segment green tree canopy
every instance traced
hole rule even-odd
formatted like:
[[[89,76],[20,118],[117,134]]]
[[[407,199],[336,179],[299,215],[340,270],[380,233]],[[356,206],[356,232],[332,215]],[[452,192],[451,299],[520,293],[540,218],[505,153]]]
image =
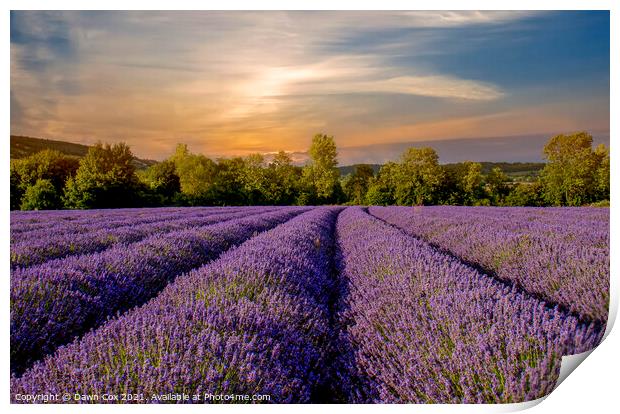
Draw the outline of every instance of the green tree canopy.
[[[216,170],[209,203],[215,205],[247,205],[249,200],[245,191],[245,180],[244,176],[245,170],[245,162],[243,158],[239,157],[228,159],[219,159],[216,165]]]
[[[396,203],[400,205],[419,205],[437,202],[438,191],[443,180],[443,170],[439,165],[438,160],[438,156],[435,150],[431,148],[417,148],[413,147],[405,151],[396,172],[396,182],[395,195]]]
[[[134,157],[128,145],[124,143],[120,143],[112,145],[99,143],[89,148],[87,155],[81,159],[76,175],[67,181],[64,198],[65,205],[70,208],[99,208],[128,207],[136,204],[138,181],[132,161]]]
[[[510,189],[507,184],[509,180],[508,176],[498,167],[494,167],[487,175],[485,181],[486,181],[487,189],[493,203],[496,204],[501,204],[509,193]]]
[[[279,151],[274,157],[266,172],[267,176],[267,199],[273,201],[269,204],[285,205],[294,203],[299,189],[299,182],[301,178],[301,168],[295,167],[292,163],[292,159],[290,155],[284,151]]]
[[[513,190],[506,197],[504,204],[508,206],[527,206],[540,207],[546,205],[544,190],[544,185],[540,182],[534,182],[532,183],[521,183],[515,186]]]
[[[610,200],[610,158],[609,149],[603,144],[599,144],[594,151],[595,161],[596,166],[594,180],[596,192],[596,198],[599,200]]]
[[[181,191],[180,179],[178,175],[177,175],[175,163],[170,159],[152,165],[141,174],[141,179],[146,183],[150,190],[169,200],[177,193]]]
[[[346,197],[350,202],[356,205],[366,204],[366,196],[370,182],[374,176],[374,171],[370,165],[364,164],[360,164],[356,166],[355,164],[353,173],[348,176],[344,182],[343,186],[343,190]]]
[[[11,160],[10,169],[10,210],[16,210],[20,209],[22,197],[25,190],[24,189],[21,184],[21,178],[15,165]]]
[[[395,189],[397,181],[398,164],[393,162],[388,162],[381,167],[377,176],[370,180],[366,197],[366,203],[370,205],[391,205],[395,203]]]
[[[333,202],[336,196],[339,176],[336,145],[333,136],[329,136],[322,134],[318,134],[313,137],[311,148],[309,152],[311,159],[310,163],[304,168],[303,174],[306,184],[314,194],[319,202]]]
[[[53,185],[56,193],[61,194],[67,180],[76,173],[79,163],[79,159],[63,155],[58,151],[46,149],[31,155],[25,158],[11,160],[10,168],[11,186],[11,209],[19,209],[22,203],[21,198],[27,188],[34,185],[40,180],[47,180]]]
[[[194,198],[208,198],[215,181],[217,172],[217,164],[210,159],[200,154],[191,154],[187,149],[186,144],[179,144],[174,155],[171,159],[174,163],[176,168],[176,172],[179,178],[181,192],[185,195]]]
[[[267,182],[267,175],[265,169],[265,160],[263,155],[259,153],[251,154],[245,157],[242,173],[244,192],[247,198],[249,204],[253,205],[266,203],[267,199],[266,195],[268,186]]]
[[[595,197],[596,188],[595,183],[595,176],[597,165],[597,159],[592,150],[592,136],[584,131],[569,135],[559,135],[552,137],[544,147],[543,153],[548,162],[541,174],[546,200],[553,205],[562,205],[577,206],[592,201]]]
[[[39,179],[34,184],[27,187],[23,196],[21,204],[21,210],[46,210],[57,209],[61,207],[61,201],[58,193],[50,179]]]

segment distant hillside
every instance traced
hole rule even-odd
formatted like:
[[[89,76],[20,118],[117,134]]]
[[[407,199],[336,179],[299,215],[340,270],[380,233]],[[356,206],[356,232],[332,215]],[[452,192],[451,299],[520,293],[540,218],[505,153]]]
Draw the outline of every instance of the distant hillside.
[[[17,159],[26,157],[43,150],[47,149],[56,150],[68,156],[80,158],[87,154],[89,147],[85,145],[61,141],[10,135],[10,155],[11,159]],[[139,169],[143,169],[156,163],[157,161],[134,158],[134,165]]]
[[[498,167],[510,177],[532,177],[537,176],[544,167],[546,163],[530,162],[479,162],[482,166],[482,174],[488,174],[493,168]],[[338,167],[342,176],[352,173],[354,171],[355,165],[344,166]],[[380,164],[369,164],[373,169],[376,174],[380,169],[382,165]],[[451,167],[455,167],[460,163],[450,163],[443,165],[449,168]]]
[[[360,164],[355,165],[341,166],[337,168],[340,170],[341,177],[346,175],[354,172],[355,166]],[[367,164],[371,166],[375,174],[377,174],[380,169],[383,166],[380,164]]]
[[[482,166],[482,174],[488,174],[493,168],[498,167],[505,173],[510,176],[514,176],[537,175],[544,167],[546,163],[536,162],[479,162]],[[449,164],[444,164],[448,167],[458,165],[458,163],[451,163]]]

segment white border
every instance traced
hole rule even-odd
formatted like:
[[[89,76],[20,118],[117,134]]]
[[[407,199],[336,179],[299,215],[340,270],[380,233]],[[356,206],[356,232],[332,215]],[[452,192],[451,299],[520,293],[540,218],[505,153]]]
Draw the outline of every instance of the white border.
[[[9,10],[45,9],[96,10],[110,9],[133,10],[197,10],[201,9],[230,10],[240,9],[251,10],[344,10],[348,9],[369,10],[462,10],[466,9],[477,10],[611,10],[611,98],[610,105],[611,113],[618,113],[618,80],[620,51],[618,43],[619,7],[618,2],[601,0],[586,1],[514,0],[500,2],[487,0],[461,1],[455,0],[411,1],[393,0],[348,2],[339,0],[290,1],[276,0],[268,1],[230,0],[223,2],[182,0],[168,1],[162,0],[140,1],[115,0],[82,2],[75,0],[40,1],[28,0],[16,1],[10,0],[3,2],[6,8],[0,19],[2,30],[2,54],[5,58],[1,70],[4,81],[2,85],[3,92],[2,109],[0,113],[5,139],[1,154],[3,162],[0,195],[4,208],[1,218],[2,234],[0,256],[6,272],[2,278],[2,301],[0,317],[0,329],[2,333],[2,376],[0,380],[0,405],[12,412],[60,412],[64,413],[83,412],[117,412],[124,411],[158,413],[169,412],[170,407],[152,405],[139,407],[105,406],[80,407],[63,405],[49,406],[22,406],[9,404],[9,315],[8,311],[9,291],[9,221],[8,208],[9,202],[8,173],[9,169],[10,101],[9,95],[10,83],[9,63],[10,49]],[[617,404],[618,358],[616,350],[620,349],[620,337],[616,328],[576,371],[572,374],[543,402],[531,409],[531,413],[556,412],[566,413],[577,412],[608,412]],[[244,406],[232,405],[208,407],[200,406],[185,406],[180,409],[189,412],[203,412],[207,409],[219,412],[295,412],[333,411],[347,409],[363,412],[375,411],[402,412],[500,412],[513,411],[530,407],[532,403],[504,406],[409,405],[319,406]],[[613,254],[617,249],[616,232],[619,228],[617,208],[611,208],[611,241],[612,307],[609,318],[616,318],[618,300],[618,263]],[[612,206],[618,204],[618,169],[612,155]],[[610,146],[613,152],[618,133],[618,122],[612,115],[610,129]]]

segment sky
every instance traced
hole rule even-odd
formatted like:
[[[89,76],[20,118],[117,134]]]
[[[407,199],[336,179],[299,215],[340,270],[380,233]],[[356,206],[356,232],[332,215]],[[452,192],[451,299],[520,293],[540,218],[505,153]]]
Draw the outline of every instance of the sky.
[[[539,161],[544,141],[555,134],[586,130],[599,142],[609,142],[609,15],[608,11],[527,12],[510,11],[292,12],[215,12],[11,11],[11,134],[90,144],[97,142],[127,142],[138,157],[161,160],[172,154],[177,143],[187,143],[191,151],[216,158],[286,150],[303,159],[315,133],[334,135],[342,166],[358,162],[383,162],[395,158],[408,146],[437,144],[441,161]]]

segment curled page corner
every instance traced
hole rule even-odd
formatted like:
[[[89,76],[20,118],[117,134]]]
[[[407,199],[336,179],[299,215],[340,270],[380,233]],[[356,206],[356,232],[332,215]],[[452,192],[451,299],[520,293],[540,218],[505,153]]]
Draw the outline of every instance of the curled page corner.
[[[506,413],[523,411],[527,410],[536,406],[546,399],[547,395],[540,398],[533,400],[526,401],[518,403],[501,404],[489,405],[485,406],[489,408],[488,412],[497,413]]]
[[[555,389],[578,367],[596,348],[579,354],[569,355],[563,356],[561,362],[560,373],[554,389]]]

